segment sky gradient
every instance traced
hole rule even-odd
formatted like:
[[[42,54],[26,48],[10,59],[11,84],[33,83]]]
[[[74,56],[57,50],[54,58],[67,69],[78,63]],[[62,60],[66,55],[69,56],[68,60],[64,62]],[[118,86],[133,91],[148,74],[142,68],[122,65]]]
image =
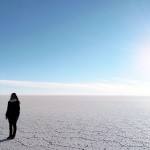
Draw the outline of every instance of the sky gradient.
[[[149,42],[150,38],[150,8],[150,0],[112,0],[64,0],[15,0],[11,1],[1,0],[0,3],[0,74],[0,94],[8,94],[12,92],[16,92],[20,94],[77,94],[120,95],[148,95],[150,87],[150,46]]]

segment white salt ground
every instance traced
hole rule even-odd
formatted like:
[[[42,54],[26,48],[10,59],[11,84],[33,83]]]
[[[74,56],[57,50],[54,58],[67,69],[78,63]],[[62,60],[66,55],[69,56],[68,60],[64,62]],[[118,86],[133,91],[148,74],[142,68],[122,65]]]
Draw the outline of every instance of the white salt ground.
[[[21,112],[20,117],[18,121],[18,128],[16,138],[13,140],[5,140],[9,133],[8,128],[8,123],[5,119],[5,115],[8,99],[9,101],[9,96],[0,96],[0,150],[150,150],[150,98],[142,97],[106,97],[84,96],[19,96],[21,104]]]

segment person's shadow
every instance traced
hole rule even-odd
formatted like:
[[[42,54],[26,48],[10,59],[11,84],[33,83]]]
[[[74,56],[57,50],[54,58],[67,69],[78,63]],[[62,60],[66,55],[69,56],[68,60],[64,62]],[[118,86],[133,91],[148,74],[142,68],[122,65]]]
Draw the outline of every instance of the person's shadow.
[[[5,142],[11,140],[6,138],[1,140],[0,139],[0,143]]]

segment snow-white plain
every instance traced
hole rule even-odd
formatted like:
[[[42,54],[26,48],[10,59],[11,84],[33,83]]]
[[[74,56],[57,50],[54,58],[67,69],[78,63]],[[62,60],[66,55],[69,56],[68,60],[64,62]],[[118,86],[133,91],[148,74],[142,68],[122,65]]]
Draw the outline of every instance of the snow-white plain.
[[[109,97],[87,96],[19,96],[21,104],[21,110],[20,117],[18,121],[18,128],[16,138],[12,140],[6,140],[9,132],[8,127],[8,122],[5,118],[5,114],[8,100],[9,100],[9,96],[0,96],[0,150],[150,150],[150,98],[146,97]]]

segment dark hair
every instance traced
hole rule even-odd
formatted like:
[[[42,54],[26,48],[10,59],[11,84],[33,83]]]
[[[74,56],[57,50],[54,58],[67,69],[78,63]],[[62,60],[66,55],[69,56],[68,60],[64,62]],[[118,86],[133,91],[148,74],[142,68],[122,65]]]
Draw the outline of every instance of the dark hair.
[[[16,93],[12,93],[10,99],[17,99],[19,101],[18,97],[17,97]]]

